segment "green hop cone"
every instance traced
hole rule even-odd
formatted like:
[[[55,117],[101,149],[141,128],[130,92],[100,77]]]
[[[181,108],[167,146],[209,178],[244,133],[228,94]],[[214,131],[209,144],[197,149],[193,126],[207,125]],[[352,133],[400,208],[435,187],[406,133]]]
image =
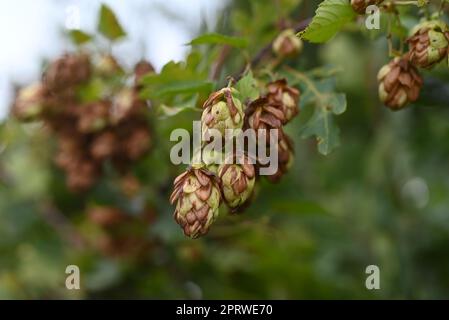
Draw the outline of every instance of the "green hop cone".
[[[255,183],[255,169],[246,156],[240,158],[241,161],[235,161],[235,156],[232,164],[221,164],[218,170],[218,174],[221,181],[222,190],[224,199],[230,208],[235,209],[241,206],[249,199],[253,192]]]
[[[19,120],[26,121],[33,121],[41,114],[44,109],[45,100],[47,96],[47,91],[45,87],[40,83],[36,83],[19,90],[13,108],[13,113]]]
[[[173,204],[177,202],[174,214],[174,219],[182,228],[186,236],[193,238],[197,238],[207,233],[210,227],[219,215],[219,208],[221,201],[221,195],[218,181],[215,175],[207,170],[201,167],[196,168],[192,167],[175,179],[174,186],[174,190],[169,200]]]
[[[414,27],[411,33],[412,35],[407,41],[409,45],[410,60],[415,66],[425,68],[430,68],[442,60],[447,56],[449,44],[449,27],[445,22],[438,20],[432,20],[421,23]]]
[[[204,110],[201,118],[202,124],[202,134],[205,141],[209,140],[209,129],[217,129],[224,137],[226,129],[241,129],[243,125],[243,121],[244,117],[242,104],[239,99],[235,98],[236,90],[231,88],[224,88],[220,90],[210,95],[210,96],[203,106]]]

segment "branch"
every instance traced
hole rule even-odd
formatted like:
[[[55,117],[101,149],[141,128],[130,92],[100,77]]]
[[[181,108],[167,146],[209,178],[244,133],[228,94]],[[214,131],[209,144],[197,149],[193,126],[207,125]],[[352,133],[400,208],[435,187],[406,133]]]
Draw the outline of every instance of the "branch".
[[[259,64],[267,57],[272,54],[272,49],[273,43],[275,40],[274,38],[270,43],[263,47],[254,57],[249,64],[250,69],[251,68],[255,67]],[[295,33],[301,32],[302,31],[307,28],[307,27],[310,23],[312,20],[312,18],[308,18],[299,22],[294,28]],[[248,66],[244,66],[239,72],[239,73],[234,76],[234,78],[238,81],[243,75]]]

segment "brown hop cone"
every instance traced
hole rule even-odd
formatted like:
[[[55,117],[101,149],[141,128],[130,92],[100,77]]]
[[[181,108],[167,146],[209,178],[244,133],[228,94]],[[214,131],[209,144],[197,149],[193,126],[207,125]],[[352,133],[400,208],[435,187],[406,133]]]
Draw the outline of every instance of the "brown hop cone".
[[[393,110],[399,110],[406,106],[409,102],[413,102],[417,100],[419,96],[423,81],[419,74],[417,69],[412,65],[406,57],[401,58],[397,57],[388,64],[382,67],[378,73],[379,89],[379,96],[381,101],[388,107]]]
[[[126,174],[121,178],[120,183],[120,188],[124,195],[125,195],[130,198],[135,196],[141,191],[142,187],[142,186],[139,180],[135,175],[131,174]],[[145,213],[150,213],[152,212],[149,208],[147,212]]]
[[[250,128],[256,131],[256,134],[261,134],[258,130],[265,131],[267,144],[270,142],[270,129],[277,129],[279,134],[278,138],[280,138],[282,134],[282,125],[285,121],[285,117],[284,113],[281,109],[274,106],[270,104],[268,98],[264,97],[257,99],[250,103],[245,111],[245,127],[246,129]]]
[[[13,114],[20,120],[25,121],[31,121],[35,120],[43,112],[46,105],[46,100],[48,100],[48,92],[45,86],[40,83],[36,83],[26,87],[19,90],[12,109]]]
[[[204,109],[201,120],[202,124],[202,132],[204,140],[208,140],[208,129],[217,129],[224,137],[226,129],[241,129],[243,125],[243,120],[244,116],[243,111],[243,107],[241,101],[235,97],[237,90],[230,88],[224,88],[216,92],[212,93],[203,106]]]
[[[444,59],[447,55],[449,43],[449,27],[445,22],[437,20],[433,20],[431,21],[426,21],[417,25],[411,32],[412,36],[407,40],[409,47],[410,61],[416,66],[424,68],[429,68]]]
[[[99,160],[103,160],[109,158],[114,155],[118,148],[119,141],[116,135],[113,131],[109,130],[99,134],[94,138],[90,147],[90,153],[94,159]]]
[[[107,126],[109,120],[109,116],[111,107],[111,101],[98,101],[79,106],[79,110],[78,111],[79,115],[78,124],[78,129],[80,132],[87,133],[97,132],[103,129]]]
[[[218,175],[221,181],[222,193],[225,201],[229,207],[235,209],[241,206],[249,199],[253,192],[255,183],[255,170],[254,165],[250,163],[249,158],[245,156],[240,157],[239,162],[235,156],[233,158],[232,164],[227,164],[225,163],[221,165],[218,170]]]
[[[136,160],[143,156],[151,147],[151,136],[148,127],[142,125],[137,127],[133,130],[131,132],[122,143],[122,147],[123,151],[127,158],[132,160]]]
[[[96,206],[88,209],[87,214],[88,217],[91,222],[102,227],[109,227],[117,225],[127,220],[128,216],[121,210],[114,207],[104,206]]]
[[[98,164],[95,163],[88,159],[83,159],[85,160],[75,162],[70,168],[67,172],[67,185],[69,189],[73,192],[83,192],[91,188],[96,182],[98,178],[100,171]]]
[[[365,14],[366,12],[366,8],[371,5],[377,5],[381,4],[384,0],[351,0],[351,5],[355,12],[356,12],[360,14]]]
[[[293,57],[301,53],[304,45],[302,41],[295,33],[294,29],[286,29],[279,34],[276,38],[273,43],[273,50],[275,54],[281,57]]]
[[[95,72],[99,75],[103,77],[110,77],[116,75],[120,75],[124,73],[123,69],[120,65],[115,57],[109,54],[105,55],[102,55],[98,60],[95,66]]]
[[[138,92],[133,88],[122,88],[117,94],[114,98],[112,105],[111,112],[110,116],[113,123],[117,123],[124,120],[132,115],[135,115],[145,110],[146,106],[146,102],[138,98]]]
[[[269,104],[277,107],[281,109],[284,114],[283,124],[285,124],[295,117],[299,112],[299,107],[298,107],[300,96],[300,91],[293,87],[289,87],[287,82],[284,78],[271,83],[267,85],[268,92],[267,96]]]
[[[90,77],[91,73],[91,68],[89,58],[86,54],[66,54],[49,65],[49,66],[43,77],[44,83],[51,92],[59,92],[87,81]]]
[[[145,60],[142,60],[136,64],[134,68],[134,86],[140,88],[140,82],[143,77],[148,74],[153,73],[155,72],[154,68],[151,63]]]
[[[84,151],[86,143],[84,137],[78,134],[69,135],[63,134],[58,137],[58,152],[55,158],[55,162],[57,166],[63,169],[68,171],[77,166],[78,162],[82,162],[85,157]]]
[[[272,175],[266,176],[269,181],[274,183],[279,182],[282,177],[288,172],[292,165],[294,160],[294,150],[292,140],[285,134],[283,134],[277,145],[276,150],[278,154],[278,168],[276,172]]]
[[[206,234],[212,224],[216,219],[219,213],[219,208],[221,200],[221,195],[218,181],[215,175],[208,171],[202,168],[191,168],[176,178],[174,182],[174,190],[170,197],[170,201],[173,205],[177,201],[174,218],[178,224],[182,227],[185,235],[194,238],[201,236]]]

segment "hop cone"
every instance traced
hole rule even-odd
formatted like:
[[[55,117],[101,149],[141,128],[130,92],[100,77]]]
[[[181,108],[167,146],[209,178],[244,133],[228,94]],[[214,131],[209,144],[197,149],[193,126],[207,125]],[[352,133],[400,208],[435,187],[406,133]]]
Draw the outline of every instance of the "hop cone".
[[[150,62],[143,60],[141,60],[135,65],[134,70],[134,86],[138,88],[140,88],[141,87],[140,82],[143,77],[148,74],[153,73],[155,72],[154,68]]]
[[[246,156],[241,158],[239,162],[233,160],[233,164],[222,164],[218,170],[218,174],[221,181],[222,190],[224,199],[230,208],[237,208],[244,204],[249,198],[253,192],[255,181],[255,169],[254,167]]]
[[[278,138],[283,134],[281,129],[284,122],[286,121],[284,113],[281,109],[275,106],[270,104],[268,98],[263,97],[258,99],[257,99],[250,103],[245,111],[246,115],[245,118],[245,128],[250,128],[256,131],[256,135],[261,133],[258,131],[266,131],[266,142],[269,143],[270,141],[270,131],[268,130],[277,129],[278,131]]]
[[[59,92],[80,84],[88,80],[91,74],[91,69],[89,57],[83,54],[66,54],[52,63],[50,65],[44,75],[43,78],[44,83],[51,92]]]
[[[210,95],[210,96],[203,106],[204,110],[201,118],[203,138],[207,140],[208,129],[216,129],[224,136],[226,129],[241,129],[243,125],[243,117],[244,119],[242,104],[238,99],[234,97],[236,90],[229,88],[224,88]]]
[[[268,84],[268,92],[267,96],[269,104],[275,106],[281,110],[284,115],[283,124],[285,124],[294,118],[299,112],[298,103],[299,105],[300,92],[296,89],[288,86],[286,79],[282,79]]]
[[[417,100],[423,83],[423,81],[415,67],[409,62],[407,58],[396,58],[388,64],[381,68],[378,74],[379,88],[379,96],[381,101],[388,107],[393,110],[399,110],[406,106],[409,102],[413,102]]]
[[[410,50],[410,61],[416,66],[424,68],[429,68],[439,62],[446,57],[449,44],[449,27],[442,21],[435,20],[431,21],[427,21],[419,24],[412,31],[412,36],[407,40]]]
[[[300,54],[303,48],[303,43],[301,39],[297,37],[293,29],[286,29],[280,33],[273,43],[273,50],[275,54],[281,57],[293,57]]]
[[[283,134],[279,141],[277,145],[276,151],[278,154],[278,167],[277,171],[273,175],[267,176],[268,180],[274,183],[278,182],[289,170],[293,164],[294,156],[293,144],[291,139],[285,134]]]
[[[30,121],[34,120],[41,114],[44,109],[48,93],[45,87],[41,83],[37,83],[21,89],[19,91],[13,107],[13,112],[16,117],[21,120],[26,121]]]
[[[117,60],[114,56],[107,54],[109,55],[104,55],[100,57],[95,66],[95,72],[99,75],[103,77],[110,77],[116,75],[120,75],[124,73],[123,69]]]
[[[219,185],[216,180],[216,176],[203,168],[191,168],[176,178],[174,184],[174,190],[169,200],[173,204],[177,201],[174,217],[176,221],[182,228],[186,236],[196,238],[207,233],[211,225],[218,216],[218,211],[221,200]]]
[[[97,132],[103,129],[108,125],[111,102],[107,100],[102,101],[97,101],[80,106],[79,109],[78,129],[80,132],[87,133]]]
[[[351,0],[351,5],[355,12],[359,13],[360,14],[365,14],[366,12],[366,8],[371,5],[378,5],[382,3],[384,1],[382,0]]]

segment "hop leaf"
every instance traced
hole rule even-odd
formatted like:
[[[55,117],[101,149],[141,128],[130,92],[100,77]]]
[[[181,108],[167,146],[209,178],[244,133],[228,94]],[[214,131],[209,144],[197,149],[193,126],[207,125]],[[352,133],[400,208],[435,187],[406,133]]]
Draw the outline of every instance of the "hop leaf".
[[[301,38],[314,43],[323,43],[329,40],[349,22],[353,20],[356,16],[356,14],[352,8],[349,1],[345,0],[325,0],[320,4],[310,25],[303,31],[298,34]]]
[[[98,26],[98,31],[111,41],[114,41],[127,35],[126,33],[120,24],[116,16],[112,10],[107,6],[103,4],[100,10],[100,14]]]

